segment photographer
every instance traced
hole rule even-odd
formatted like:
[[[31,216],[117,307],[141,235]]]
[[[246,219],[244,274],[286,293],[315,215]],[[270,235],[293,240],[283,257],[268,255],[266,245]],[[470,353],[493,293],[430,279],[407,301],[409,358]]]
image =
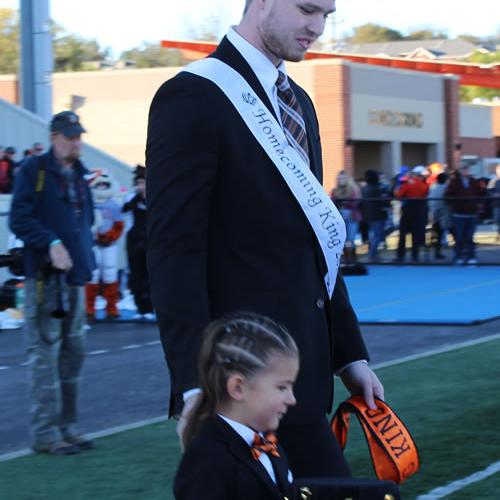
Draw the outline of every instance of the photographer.
[[[65,111],[53,116],[50,126],[52,148],[45,154],[28,158],[16,178],[9,221],[11,230],[24,243],[25,305],[25,333],[32,369],[31,417],[32,447],[35,452],[62,455],[74,454],[93,447],[92,442],[75,431],[78,383],[85,352],[84,315],[84,286],[90,279],[94,264],[91,229],[93,222],[93,205],[89,189],[84,177],[87,171],[79,160],[81,147],[81,135],[84,131],[75,112]]]

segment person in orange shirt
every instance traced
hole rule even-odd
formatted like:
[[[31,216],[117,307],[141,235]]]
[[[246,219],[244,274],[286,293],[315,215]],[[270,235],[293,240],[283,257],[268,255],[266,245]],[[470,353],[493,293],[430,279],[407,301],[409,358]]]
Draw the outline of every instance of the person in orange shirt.
[[[425,200],[429,191],[429,187],[425,180],[424,175],[426,171],[425,167],[419,166],[413,169],[409,174],[408,180],[400,186],[396,193],[397,198],[402,202],[400,223],[399,224],[399,238],[396,261],[404,261],[406,250],[406,236],[409,232],[412,237],[412,244],[411,248],[412,256],[412,260],[416,263],[419,259],[419,248],[425,244],[425,229],[427,221],[427,204]]]

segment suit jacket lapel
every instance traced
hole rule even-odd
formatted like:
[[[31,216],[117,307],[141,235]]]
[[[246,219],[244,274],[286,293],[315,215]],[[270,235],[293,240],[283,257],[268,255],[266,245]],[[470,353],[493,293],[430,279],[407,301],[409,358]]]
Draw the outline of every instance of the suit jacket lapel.
[[[283,449],[279,446],[280,457],[275,457],[271,456],[269,457],[273,466],[276,476],[278,482],[281,490],[283,494],[289,498],[291,498],[292,492],[292,487],[288,479],[289,466],[287,460],[283,458],[285,456]]]
[[[250,452],[248,445],[240,438],[243,445],[241,447],[239,442],[231,443],[230,448],[233,454],[253,471],[266,485],[270,490],[278,499],[282,499],[282,494],[280,492],[279,486],[273,482],[269,474],[260,461],[253,458]]]
[[[238,51],[225,36],[215,51],[210,57],[214,57],[226,63],[242,75],[266,106],[269,111],[277,118],[275,111],[265,91],[257,77],[247,62]],[[308,139],[310,158],[310,166],[317,179],[322,183],[322,171],[321,150],[317,138],[319,134],[316,125],[316,118],[310,100],[303,95],[303,90],[298,88],[294,81],[290,81],[303,112]]]
[[[282,496],[277,485],[272,480],[265,468],[260,461],[254,459],[251,454],[249,447],[245,441],[225,422],[221,418],[217,417],[213,421],[218,433],[226,443],[235,457],[251,469],[270,490],[275,495],[277,499],[282,499]]]
[[[238,72],[248,83],[267,107],[273,114],[275,118],[277,118],[273,107],[265,91],[257,77],[247,62],[240,53],[228,39],[225,36],[213,54],[210,56],[219,59],[230,66]]]

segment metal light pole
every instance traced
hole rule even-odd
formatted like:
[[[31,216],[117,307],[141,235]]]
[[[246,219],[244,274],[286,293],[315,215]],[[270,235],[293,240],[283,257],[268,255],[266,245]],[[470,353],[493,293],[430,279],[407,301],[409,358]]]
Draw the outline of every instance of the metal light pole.
[[[53,65],[52,38],[50,30],[49,0],[20,0],[21,52],[21,73],[20,77],[21,87],[21,103],[24,108],[38,115],[48,121],[52,114],[52,77]]]

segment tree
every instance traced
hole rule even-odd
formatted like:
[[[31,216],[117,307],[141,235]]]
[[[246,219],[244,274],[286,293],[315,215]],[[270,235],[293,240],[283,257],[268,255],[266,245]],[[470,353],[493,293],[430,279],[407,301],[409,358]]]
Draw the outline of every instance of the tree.
[[[407,40],[416,40],[414,41],[423,40],[430,40],[443,39],[447,39],[448,37],[447,33],[438,31],[434,31],[426,29],[421,29],[414,31],[410,32],[405,38]]]
[[[12,9],[0,8],[0,73],[7,74],[17,73],[19,65],[19,22],[17,12]]]
[[[460,100],[466,102],[471,102],[476,98],[490,100],[496,98],[500,99],[500,89],[496,88],[488,88],[473,86],[460,86]],[[498,51],[494,53],[484,53],[477,51],[464,61],[477,64],[491,64],[500,63],[500,52]]]
[[[176,49],[168,49],[161,46],[159,42],[149,43],[144,42],[140,47],[127,50],[121,54],[120,59],[134,62],[137,68],[147,68],[173,66],[180,66],[184,64],[184,60],[181,52]]]
[[[53,38],[54,64],[54,71],[58,72],[86,70],[91,69],[88,63],[96,61],[105,61],[109,56],[109,49],[101,49],[97,41],[90,39],[85,39],[72,34],[67,33],[62,27],[53,22],[51,28]]]
[[[89,68],[85,64],[91,61],[103,61],[109,56],[109,49],[101,49],[95,40],[90,40],[68,33],[55,23],[51,21],[51,30],[53,38],[54,66],[54,71],[76,71]],[[20,59],[19,12],[12,9],[0,8],[0,73],[7,74],[17,74],[19,70]]]
[[[348,38],[349,43],[358,43],[356,44],[372,43],[388,41],[396,41],[404,39],[403,35],[398,31],[392,29],[381,25],[371,23],[367,23],[354,28],[352,36]]]
[[[468,34],[459,34],[457,38],[461,40],[462,40],[466,41],[475,45],[480,45],[482,42],[482,40],[478,37],[474,35]]]

